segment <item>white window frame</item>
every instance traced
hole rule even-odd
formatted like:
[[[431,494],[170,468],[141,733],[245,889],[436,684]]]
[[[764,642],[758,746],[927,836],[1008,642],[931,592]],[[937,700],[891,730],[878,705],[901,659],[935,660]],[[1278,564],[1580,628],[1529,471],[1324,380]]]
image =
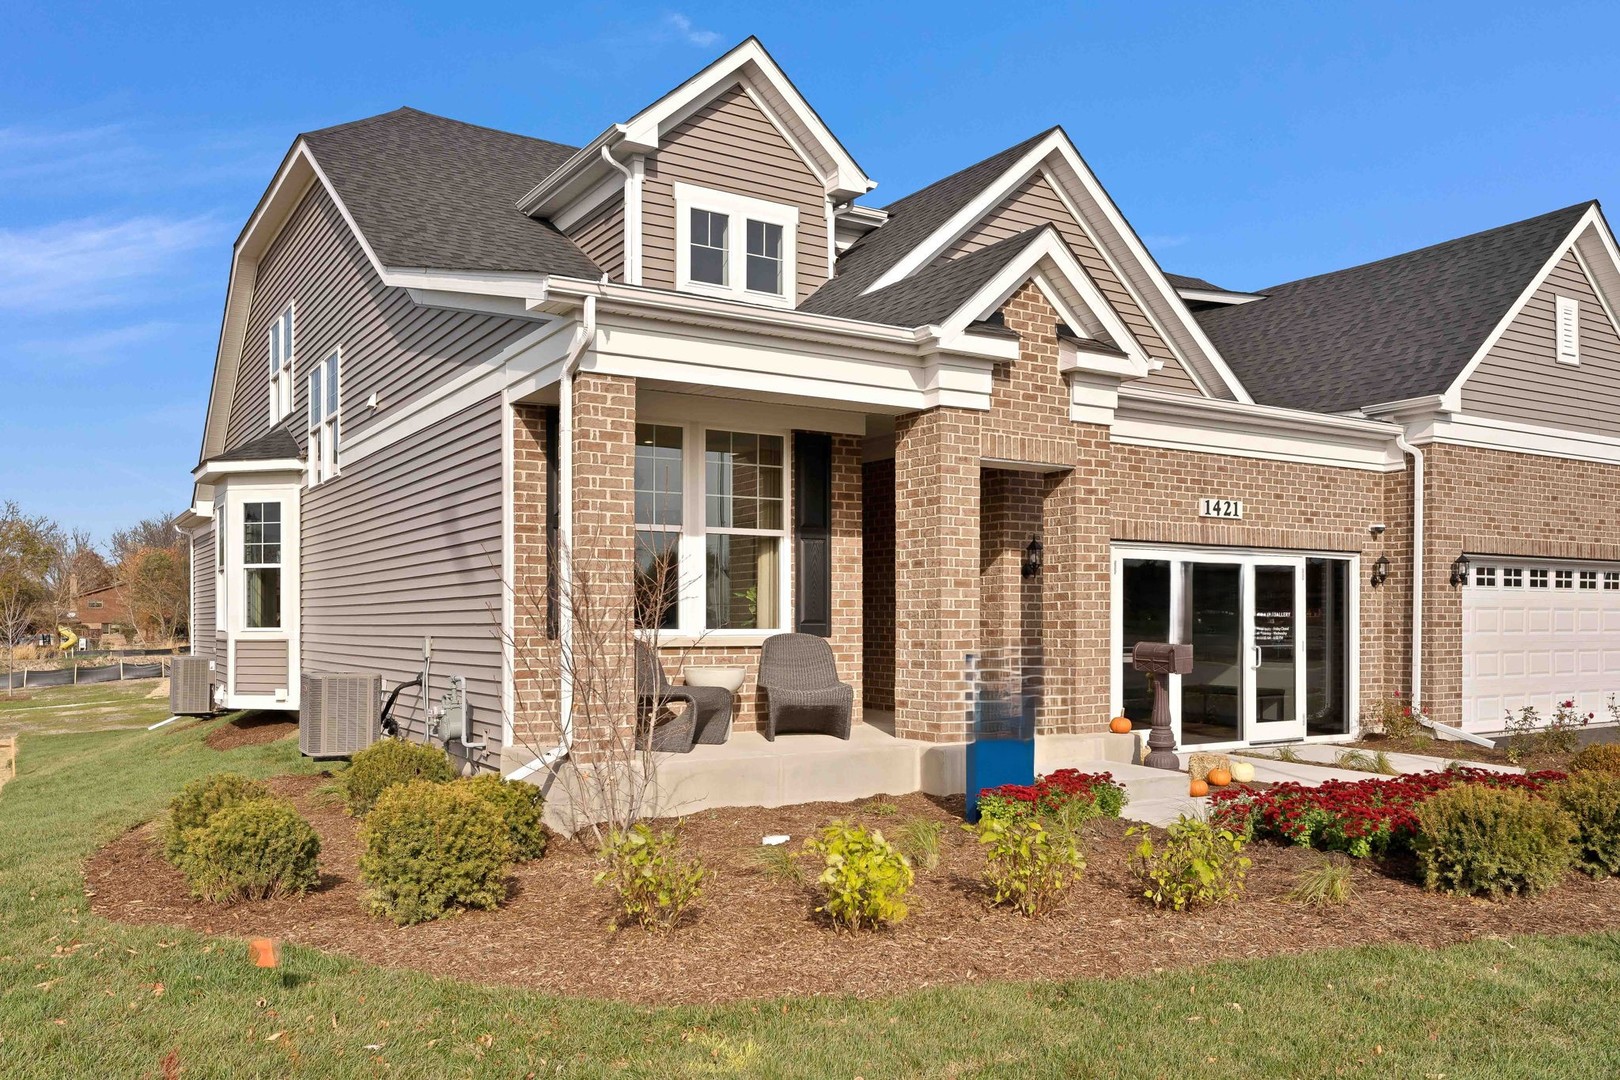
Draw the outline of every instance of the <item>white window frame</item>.
[[[1555,348],[1558,362],[1573,366],[1580,366],[1580,303],[1578,299],[1560,295],[1556,297]]]
[[[241,605],[241,624],[239,632],[250,635],[264,635],[279,636],[285,633],[289,610],[288,598],[287,545],[289,511],[286,498],[280,496],[246,494],[237,505],[241,527],[237,542],[240,555]],[[277,560],[273,562],[247,562],[246,506],[251,505],[276,505],[278,512]],[[279,608],[274,626],[254,627],[247,625],[249,592],[247,582],[250,572],[257,569],[275,569],[279,576]]]
[[[310,370],[307,394],[308,462],[308,486],[313,487],[339,476],[341,455],[340,424],[342,401],[341,374],[341,346]],[[317,386],[321,407],[318,414],[315,406]]]
[[[214,502],[215,586],[215,632],[224,632],[228,630],[228,616],[229,608],[226,572],[228,557],[227,537],[232,531],[227,528],[228,501],[223,495]]]
[[[294,375],[296,364],[296,343],[297,339],[295,303],[290,301],[267,328],[268,361],[273,365],[269,375],[269,426],[274,426],[292,413],[295,396],[294,389]]]
[[[677,543],[680,587],[675,628],[638,630],[639,635],[669,643],[671,638],[736,643],[792,630],[794,617],[793,574],[793,432],[764,426],[686,420],[639,414],[635,422],[682,429],[682,522]],[[779,437],[783,446],[783,469],[782,528],[778,530],[707,526],[705,450],[709,431]],[[776,624],[754,628],[707,629],[707,579],[706,536],[712,532],[716,534],[765,536],[779,539],[777,596],[778,608]],[[671,526],[635,525],[633,531],[677,531]]]
[[[680,291],[789,308],[796,304],[796,256],[799,212],[796,207],[678,182],[674,185],[676,208],[676,284]],[[693,208],[727,215],[727,285],[692,280],[691,275],[691,233],[690,216]],[[781,293],[773,293],[751,290],[746,287],[747,249],[747,224],[750,220],[781,226],[783,231]]]

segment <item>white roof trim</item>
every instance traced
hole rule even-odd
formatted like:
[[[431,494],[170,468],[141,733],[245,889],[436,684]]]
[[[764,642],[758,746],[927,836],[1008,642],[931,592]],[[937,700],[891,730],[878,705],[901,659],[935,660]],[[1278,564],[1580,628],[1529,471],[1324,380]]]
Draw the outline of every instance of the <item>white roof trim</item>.
[[[1225,290],[1210,290],[1190,288],[1181,288],[1176,291],[1182,299],[1191,302],[1201,302],[1237,306],[1266,298],[1260,294],[1230,292]]]
[[[1609,261],[1616,280],[1620,280],[1620,258],[1617,254],[1614,241],[1597,207],[1593,205],[1581,217],[1568,235],[1556,248],[1461,371],[1441,396],[1443,411],[1457,413],[1462,411],[1462,388],[1564,257],[1589,229],[1594,229],[1599,243],[1596,247]],[[1602,298],[1604,291],[1597,276],[1587,273],[1593,288]]]
[[[294,474],[301,475],[305,469],[305,462],[298,458],[236,461],[208,460],[199,465],[193,472],[194,481],[201,484],[215,483],[229,476],[242,475]]]

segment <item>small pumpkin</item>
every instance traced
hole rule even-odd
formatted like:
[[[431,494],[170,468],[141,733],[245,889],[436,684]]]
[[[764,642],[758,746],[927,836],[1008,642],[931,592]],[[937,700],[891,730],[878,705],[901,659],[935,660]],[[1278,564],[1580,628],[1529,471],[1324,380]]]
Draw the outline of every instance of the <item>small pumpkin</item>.
[[[1255,774],[1255,766],[1247,761],[1234,761],[1230,770],[1232,780],[1241,783],[1248,783],[1254,780]]]
[[[1124,715],[1114,716],[1110,722],[1110,729],[1113,733],[1122,734],[1128,733],[1132,731],[1132,721]]]
[[[1209,793],[1209,783],[1202,779],[1191,781],[1189,792],[1190,796],[1196,798],[1207,796]]]
[[[1226,768],[1216,768],[1209,771],[1206,778],[1209,785],[1215,787],[1225,787],[1233,781],[1233,774]]]

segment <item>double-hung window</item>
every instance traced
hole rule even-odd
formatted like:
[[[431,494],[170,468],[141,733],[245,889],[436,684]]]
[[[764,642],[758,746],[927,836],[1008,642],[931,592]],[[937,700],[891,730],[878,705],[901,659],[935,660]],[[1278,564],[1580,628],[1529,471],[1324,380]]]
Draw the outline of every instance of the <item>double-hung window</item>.
[[[786,438],[781,434],[734,431],[695,425],[637,424],[635,477],[637,616],[638,626],[694,634],[731,631],[765,631],[783,628],[787,553]]]
[[[244,502],[242,536],[245,583],[245,628],[250,629],[278,629],[282,626],[281,552],[281,504],[277,502]]]
[[[340,366],[341,352],[335,351],[310,372],[308,391],[309,433],[309,484],[314,486],[337,475],[339,459]]]
[[[681,290],[753,302],[792,307],[795,292],[794,251],[798,220],[797,208],[731,193],[676,183],[677,285]]]
[[[269,419],[272,426],[292,413],[293,405],[295,354],[294,306],[290,303],[271,324],[268,331],[269,359]]]

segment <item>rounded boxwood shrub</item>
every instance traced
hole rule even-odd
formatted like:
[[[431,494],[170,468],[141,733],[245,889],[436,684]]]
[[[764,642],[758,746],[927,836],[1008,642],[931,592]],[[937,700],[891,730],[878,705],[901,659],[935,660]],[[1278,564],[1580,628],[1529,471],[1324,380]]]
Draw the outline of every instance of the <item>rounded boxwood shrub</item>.
[[[1620,743],[1603,743],[1588,746],[1579,751],[1570,759],[1569,772],[1597,772],[1620,776]]]
[[[1594,878],[1620,873],[1620,775],[1601,771],[1582,771],[1547,789],[1549,796],[1572,821],[1576,831],[1574,842],[1574,864]]]
[[[272,898],[305,893],[318,882],[317,861],[321,843],[312,826],[285,800],[269,797],[242,802],[221,809],[203,826],[188,832],[181,865],[193,894],[202,899],[217,902]]]
[[[544,797],[539,786],[521,781],[507,781],[491,772],[461,782],[468,786],[495,807],[505,823],[512,846],[514,860],[523,861],[540,857],[546,848],[547,836],[542,824]]]
[[[214,815],[225,808],[270,796],[266,784],[235,773],[217,773],[188,782],[170,804],[168,821],[163,838],[165,858],[178,866],[185,857],[188,833],[208,824]]]
[[[341,776],[347,806],[351,814],[362,817],[370,811],[383,791],[392,786],[420,779],[435,782],[449,782],[455,778],[455,772],[447,755],[439,748],[388,737],[353,755],[349,768]]]
[[[817,910],[826,914],[837,926],[852,929],[893,925],[903,921],[909,912],[904,897],[914,883],[914,873],[908,860],[877,831],[838,820],[823,828],[818,836],[806,840],[804,855],[820,855],[825,865],[817,880],[824,902]]]
[[[384,789],[358,832],[363,848],[359,863],[360,878],[371,887],[371,909],[403,925],[424,922],[461,908],[495,909],[506,894],[505,879],[512,863],[512,845],[506,824],[496,806],[469,784],[417,780]]]
[[[1436,794],[1418,806],[1416,846],[1420,874],[1426,887],[1459,893],[1496,895],[1538,891],[1555,885],[1570,867],[1575,826],[1554,802],[1514,790],[1464,782]]]

